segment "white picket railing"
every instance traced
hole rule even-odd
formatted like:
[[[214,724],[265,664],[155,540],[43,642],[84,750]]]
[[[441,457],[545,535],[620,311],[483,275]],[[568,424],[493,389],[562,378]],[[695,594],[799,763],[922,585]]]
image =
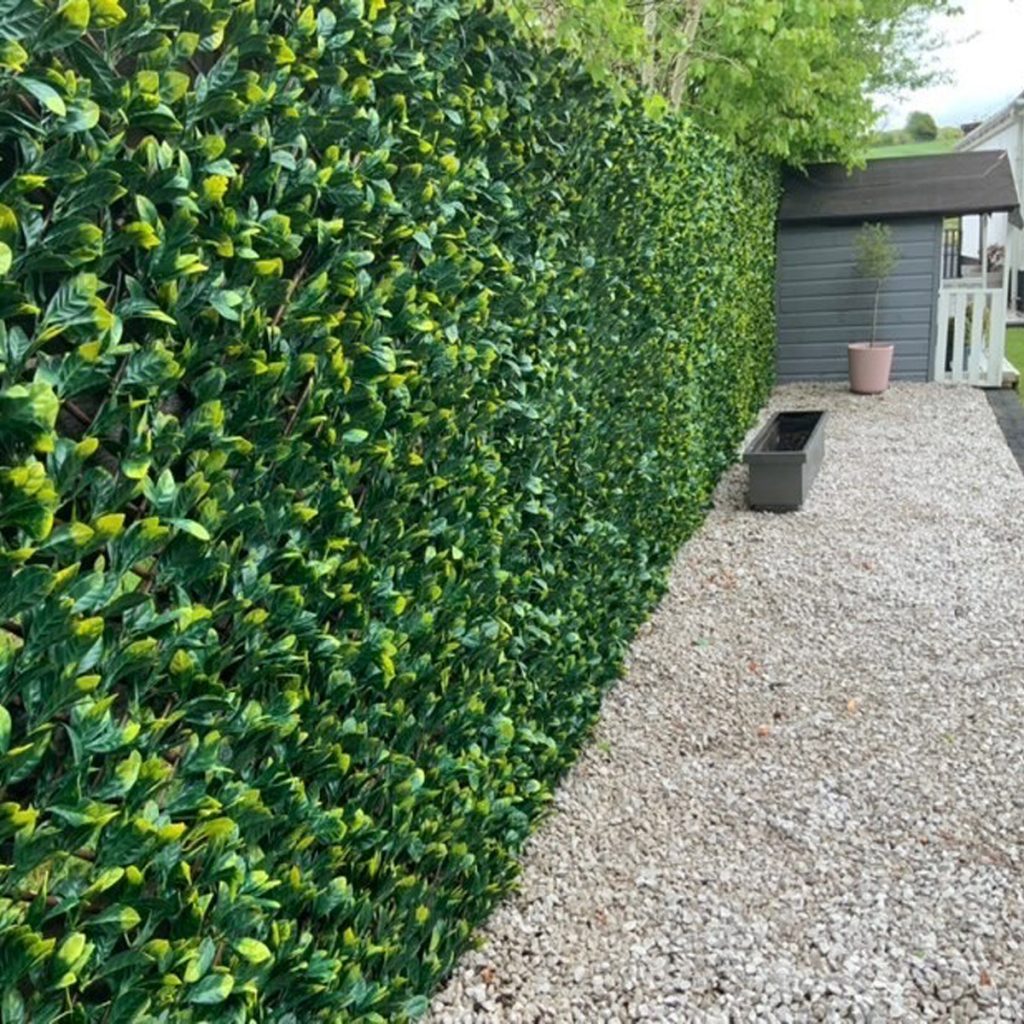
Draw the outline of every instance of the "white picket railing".
[[[987,387],[999,387],[1002,381],[1006,331],[1006,300],[1004,288],[980,287],[969,282],[961,280],[942,284],[938,299],[937,336],[934,351],[934,379],[939,382],[968,384]]]

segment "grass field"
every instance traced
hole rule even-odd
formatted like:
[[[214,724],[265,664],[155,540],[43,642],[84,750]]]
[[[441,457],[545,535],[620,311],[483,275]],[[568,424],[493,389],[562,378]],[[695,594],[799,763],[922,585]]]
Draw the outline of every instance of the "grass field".
[[[1018,369],[1022,377],[1022,383],[1018,390],[1018,395],[1024,404],[1024,327],[1013,327],[1007,329],[1006,349],[1005,356]]]
[[[940,140],[933,141],[874,147],[867,151],[867,159],[883,159],[945,153],[952,152],[957,140],[944,141]]]

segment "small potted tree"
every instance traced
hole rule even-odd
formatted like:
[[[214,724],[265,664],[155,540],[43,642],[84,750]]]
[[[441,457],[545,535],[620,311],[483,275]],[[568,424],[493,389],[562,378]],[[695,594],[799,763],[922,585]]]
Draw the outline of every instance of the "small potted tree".
[[[889,384],[894,349],[892,344],[879,344],[877,340],[877,326],[879,302],[882,286],[891,274],[899,258],[899,252],[891,239],[891,232],[887,224],[864,224],[855,240],[856,268],[859,275],[875,282],[871,336],[870,341],[850,344],[848,350],[850,389],[858,394],[877,394],[885,391]]]

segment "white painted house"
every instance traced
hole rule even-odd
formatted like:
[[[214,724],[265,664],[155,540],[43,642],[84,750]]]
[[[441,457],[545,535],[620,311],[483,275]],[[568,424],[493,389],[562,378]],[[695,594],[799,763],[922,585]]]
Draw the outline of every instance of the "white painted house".
[[[963,256],[963,276],[979,275],[991,269],[990,263],[998,260],[1001,249],[1006,271],[1005,282],[1009,309],[1016,320],[1024,314],[1024,231],[1012,222],[1007,213],[994,213],[990,215],[963,217],[961,223],[960,251]],[[1009,157],[1019,196],[1024,200],[1024,91],[1004,107],[971,130],[956,146],[958,151],[1005,150]]]

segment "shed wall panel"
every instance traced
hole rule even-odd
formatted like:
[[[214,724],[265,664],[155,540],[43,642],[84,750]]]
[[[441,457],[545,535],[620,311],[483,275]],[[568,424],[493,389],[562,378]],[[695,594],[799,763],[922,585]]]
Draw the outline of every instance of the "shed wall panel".
[[[796,380],[844,380],[847,376],[847,344],[870,339],[875,285],[856,274],[854,242],[859,224],[785,225],[780,226],[776,296],[778,323],[777,374],[780,382]],[[879,304],[877,338],[895,344],[893,379],[929,380],[941,267],[942,220],[937,217],[891,221],[892,238],[901,253],[896,268],[883,287]]]

